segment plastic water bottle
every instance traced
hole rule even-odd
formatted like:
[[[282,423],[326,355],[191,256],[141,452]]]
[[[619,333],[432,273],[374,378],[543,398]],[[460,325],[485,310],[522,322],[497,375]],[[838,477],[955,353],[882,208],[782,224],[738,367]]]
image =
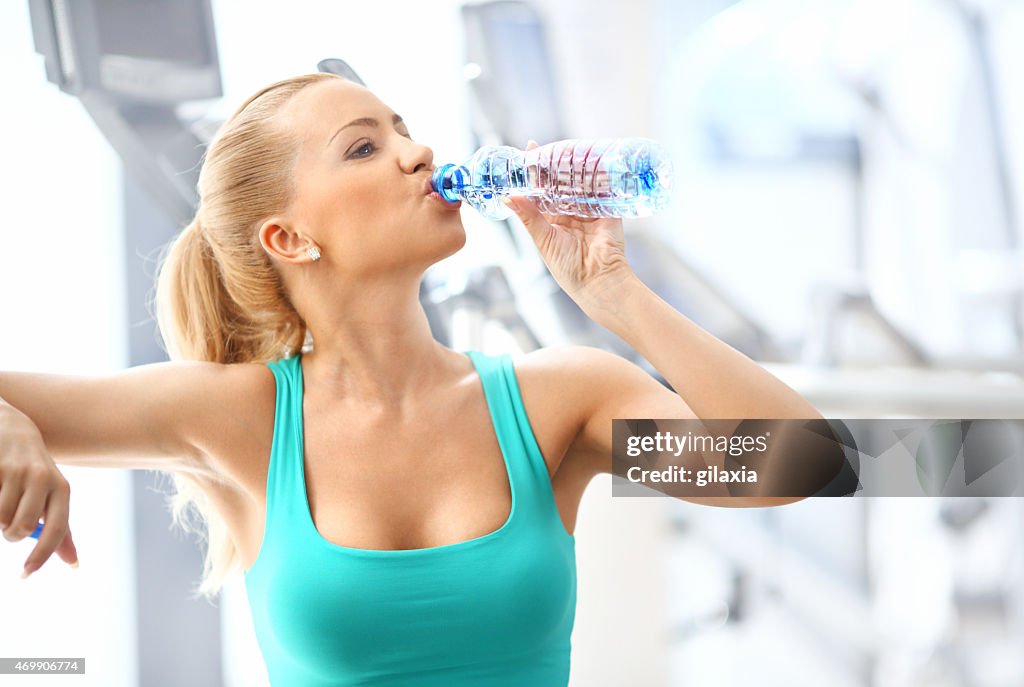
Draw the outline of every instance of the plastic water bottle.
[[[524,151],[508,146],[485,146],[476,151],[464,165],[445,164],[435,169],[432,179],[432,187],[444,200],[453,203],[463,199],[488,219],[504,219],[515,213],[500,201],[507,196],[530,196],[542,213],[588,217],[635,217],[648,216],[668,204],[672,182],[672,164],[657,142],[643,138],[621,138],[617,139],[565,139]]]

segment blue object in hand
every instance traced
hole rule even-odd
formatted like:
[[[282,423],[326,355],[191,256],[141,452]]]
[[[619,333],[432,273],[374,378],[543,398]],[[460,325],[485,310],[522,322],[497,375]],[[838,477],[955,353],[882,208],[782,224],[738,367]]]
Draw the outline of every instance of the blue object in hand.
[[[34,538],[38,538],[43,528],[43,523],[39,522],[35,529],[29,536]]]

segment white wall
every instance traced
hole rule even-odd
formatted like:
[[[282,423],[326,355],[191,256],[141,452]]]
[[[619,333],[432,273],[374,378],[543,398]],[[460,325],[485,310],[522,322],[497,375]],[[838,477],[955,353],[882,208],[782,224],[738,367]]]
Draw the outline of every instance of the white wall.
[[[102,374],[123,368],[127,359],[124,297],[119,163],[77,101],[46,81],[41,57],[34,52],[26,2],[0,3],[0,57],[4,66],[4,105],[0,110],[3,152],[0,270],[0,369],[63,374]],[[72,488],[70,523],[80,557],[81,568],[72,569],[56,555],[28,579],[20,580],[22,566],[37,540],[0,541],[0,646],[5,657],[86,657],[86,676],[3,676],[3,685],[64,685],[71,680],[82,686],[128,687],[136,682],[135,629],[129,473],[125,471],[61,467]]]

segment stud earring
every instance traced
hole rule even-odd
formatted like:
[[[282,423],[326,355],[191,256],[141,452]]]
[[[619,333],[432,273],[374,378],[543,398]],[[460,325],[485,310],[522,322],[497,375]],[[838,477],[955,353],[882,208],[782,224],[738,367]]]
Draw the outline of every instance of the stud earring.
[[[314,246],[310,246],[307,251],[313,261],[319,260],[321,256],[320,251]]]

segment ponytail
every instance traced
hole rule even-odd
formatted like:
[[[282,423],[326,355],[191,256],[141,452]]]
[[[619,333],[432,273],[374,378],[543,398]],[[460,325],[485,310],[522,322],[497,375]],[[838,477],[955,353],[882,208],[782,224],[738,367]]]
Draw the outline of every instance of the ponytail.
[[[232,298],[217,257],[218,251],[208,239],[199,214],[170,244],[160,262],[156,293],[156,311],[159,328],[170,360],[192,360],[222,363],[265,362],[289,355],[298,350],[307,334],[305,325],[291,306],[273,291],[277,276],[262,286],[278,309],[252,316],[243,304]],[[216,516],[202,486],[193,475],[173,471],[170,476],[175,488],[168,501],[174,525],[207,541],[202,579],[194,594],[212,599],[220,590],[228,573],[241,564],[237,548],[223,520]],[[281,318],[275,328],[271,319],[275,316]],[[273,272],[267,259],[266,272]],[[280,335],[290,330],[294,335]]]
[[[173,360],[199,360],[228,364],[248,362],[267,362],[300,350],[307,335],[306,326],[283,292],[279,278],[262,249],[253,250],[249,258],[260,264],[252,265],[225,262],[241,256],[224,255],[231,249],[210,241],[198,214],[170,245],[157,278],[156,309],[159,328],[169,357]],[[230,282],[225,281],[225,274],[232,278]]]
[[[206,153],[198,182],[202,207],[189,225],[165,247],[159,260],[154,308],[163,345],[171,360],[197,360],[223,364],[264,363],[311,350],[311,338],[305,323],[286,294],[280,275],[259,241],[257,231],[264,219],[290,205],[292,198],[292,170],[298,142],[295,134],[277,122],[275,115],[292,96],[307,85],[339,77],[319,72],[277,82],[252,95],[221,127]],[[192,511],[204,522],[208,543],[199,594],[211,598],[218,593],[226,577],[241,561],[223,519],[217,516],[195,476],[174,471],[170,474],[177,491],[170,500],[174,523],[203,537],[203,527],[193,527],[184,516]]]

